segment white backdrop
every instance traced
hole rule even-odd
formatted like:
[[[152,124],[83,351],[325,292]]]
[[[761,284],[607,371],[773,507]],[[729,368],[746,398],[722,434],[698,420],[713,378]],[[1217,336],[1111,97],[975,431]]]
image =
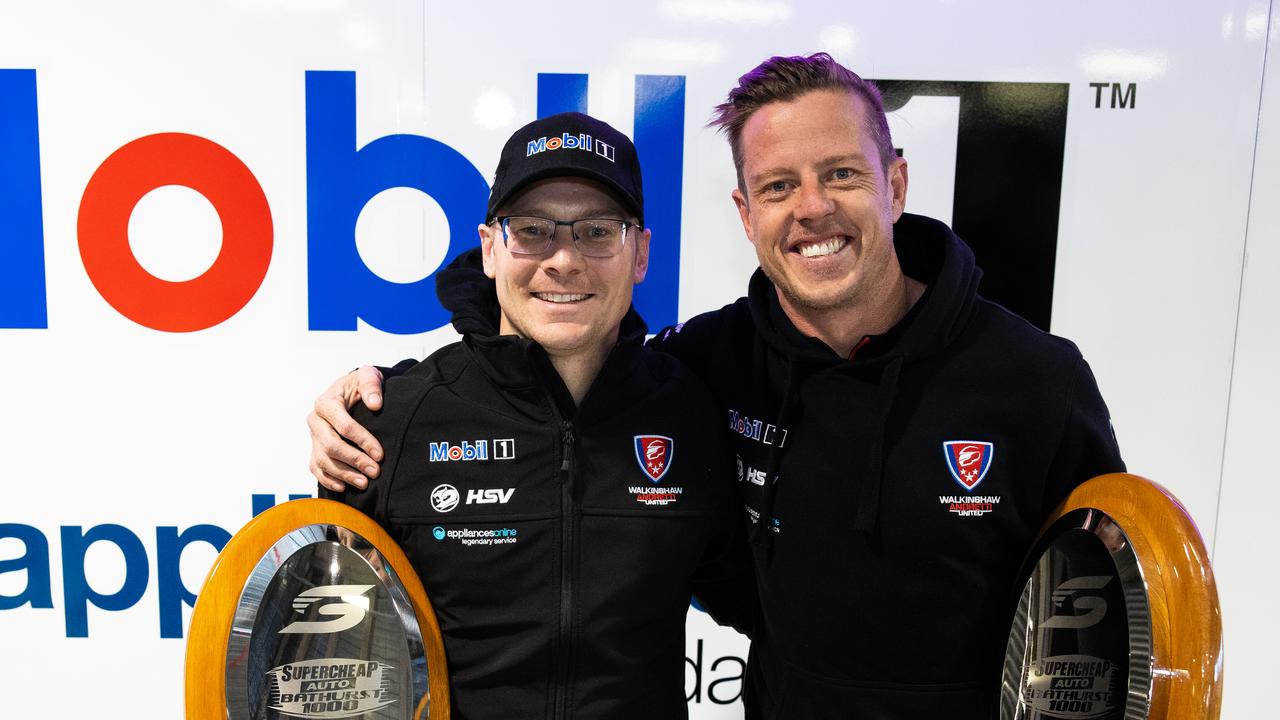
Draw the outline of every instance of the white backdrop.
[[[1270,412],[1280,400],[1276,273],[1280,273],[1280,83],[1266,45],[1278,32],[1270,2],[1055,3],[934,0],[905,3],[812,3],[763,0],[677,0],[617,8],[569,0],[528,4],[255,0],[207,2],[3,3],[0,14],[0,375],[7,406],[0,418],[0,452],[8,460],[0,528],[0,717],[70,717],[87,703],[103,718],[174,718],[180,713],[182,640],[172,636],[190,617],[180,591],[197,589],[215,553],[206,542],[186,546],[175,569],[173,533],[204,524],[234,532],[250,518],[252,505],[312,491],[303,416],[316,393],[350,366],[425,354],[456,336],[446,326],[391,333],[385,320],[343,330],[316,314],[360,305],[345,288],[316,283],[337,244],[352,242],[373,276],[409,287],[474,238],[467,197],[442,200],[392,183],[363,207],[353,229],[308,223],[324,187],[357,210],[362,202],[345,177],[317,163],[394,134],[433,138],[401,142],[427,159],[418,170],[439,184],[440,160],[465,161],[487,181],[506,136],[564,93],[547,74],[586,75],[586,109],[627,131],[652,130],[677,163],[663,184],[679,222],[667,227],[667,248],[679,245],[679,267],[665,276],[678,290],[679,318],[717,307],[740,295],[755,264],[728,196],[735,179],[726,143],[702,125],[738,76],[769,55],[826,51],[868,77],[922,81],[1063,83],[1068,88],[1051,329],[1078,342],[1096,373],[1130,469],[1163,483],[1184,500],[1214,553],[1225,616],[1228,656],[1224,717],[1257,717],[1267,704],[1271,647],[1280,637],[1269,602],[1278,584],[1262,571],[1277,543],[1264,529],[1280,496],[1271,459]],[[270,259],[258,286],[251,266],[234,263],[214,204],[198,191],[170,184],[146,195],[128,215],[128,248],[146,272],[176,283],[228,263],[253,291],[247,301],[228,300],[227,318],[184,333],[154,329],[117,310],[127,295],[87,258],[100,244],[76,224],[101,217],[81,204],[111,187],[89,183],[106,159],[128,143],[158,133],[186,133],[218,144],[248,169],[270,208]],[[952,218],[960,101],[920,96],[890,116],[896,140],[913,166],[909,211]],[[695,718],[737,717],[743,643],[694,614],[689,630],[687,683]],[[683,102],[635,110],[638,75],[683,77]],[[354,112],[355,130],[344,151],[319,148],[316,136]],[[163,171],[165,164],[130,155],[124,174]],[[350,80],[354,73],[354,102],[319,85]],[[174,307],[160,295],[143,296],[143,315]],[[252,183],[229,183],[252,198]],[[675,141],[659,134],[675,122]]]

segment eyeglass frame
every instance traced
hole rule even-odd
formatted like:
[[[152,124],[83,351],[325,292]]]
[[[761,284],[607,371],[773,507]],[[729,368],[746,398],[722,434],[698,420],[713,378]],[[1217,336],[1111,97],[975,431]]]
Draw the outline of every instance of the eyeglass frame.
[[[508,215],[494,218],[491,223],[497,223],[502,233],[503,244],[513,255],[530,256],[542,255],[555,246],[556,230],[563,225],[569,227],[575,249],[585,257],[603,259],[617,256],[626,245],[628,229],[639,225],[633,222],[616,218],[602,217],[581,218],[569,221],[562,221],[534,215]],[[587,221],[605,221],[621,223],[621,241],[618,247],[618,251],[610,255],[588,255],[582,251],[579,235],[574,229],[575,224]],[[539,252],[519,252],[510,248],[508,222],[515,218],[524,218],[544,221],[553,224],[552,233],[547,236],[547,245]]]

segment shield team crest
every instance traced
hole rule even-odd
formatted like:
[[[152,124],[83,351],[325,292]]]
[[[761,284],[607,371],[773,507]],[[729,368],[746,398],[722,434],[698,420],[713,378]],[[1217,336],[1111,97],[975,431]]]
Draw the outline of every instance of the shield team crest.
[[[674,447],[673,440],[669,437],[654,435],[640,435],[634,437],[635,451],[637,462],[642,470],[653,484],[658,484],[668,471],[673,461]]]
[[[948,441],[943,443],[944,451],[948,468],[954,479],[970,492],[982,481],[990,467],[995,448],[991,442],[977,441]]]

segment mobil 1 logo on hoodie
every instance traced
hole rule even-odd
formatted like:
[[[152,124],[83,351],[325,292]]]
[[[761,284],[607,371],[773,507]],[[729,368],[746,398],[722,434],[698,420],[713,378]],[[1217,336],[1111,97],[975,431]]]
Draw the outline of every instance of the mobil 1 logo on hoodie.
[[[981,82],[899,80],[875,80],[882,93],[893,139],[911,170],[910,210],[945,221],[972,249],[984,273],[980,290],[985,297],[1009,308],[1045,331],[1049,330],[1063,173],[1069,88],[1066,83]]]

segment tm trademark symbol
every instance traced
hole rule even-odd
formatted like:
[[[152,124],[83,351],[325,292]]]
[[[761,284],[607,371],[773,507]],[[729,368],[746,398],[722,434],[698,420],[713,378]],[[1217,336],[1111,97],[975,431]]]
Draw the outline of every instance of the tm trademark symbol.
[[[1125,84],[1110,82],[1092,82],[1088,85],[1095,90],[1095,108],[1101,108],[1105,91],[1110,88],[1110,109],[1136,109],[1136,83]]]

